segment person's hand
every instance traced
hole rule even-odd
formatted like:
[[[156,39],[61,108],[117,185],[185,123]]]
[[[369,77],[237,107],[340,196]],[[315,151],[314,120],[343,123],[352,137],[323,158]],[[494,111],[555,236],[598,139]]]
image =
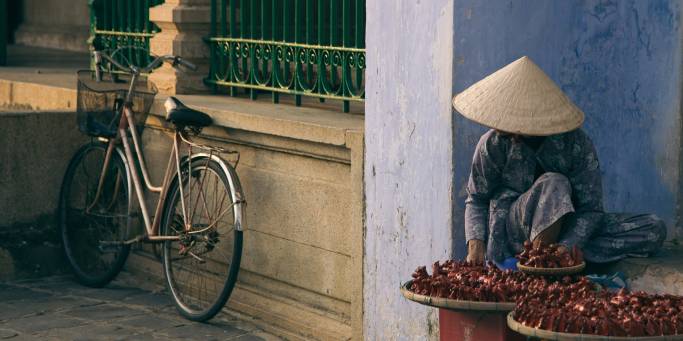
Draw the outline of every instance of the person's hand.
[[[578,248],[575,244],[571,249],[562,244],[558,244],[555,254],[561,258],[561,263],[559,264],[563,267],[578,265],[584,262],[583,254],[579,247]]]
[[[569,249],[565,246],[561,244],[558,244],[557,249],[557,251],[556,251],[558,255],[561,255],[569,252]]]
[[[471,263],[480,264],[484,264],[485,252],[485,246],[483,240],[473,239],[468,241],[467,245],[468,247],[468,254],[466,260]]]

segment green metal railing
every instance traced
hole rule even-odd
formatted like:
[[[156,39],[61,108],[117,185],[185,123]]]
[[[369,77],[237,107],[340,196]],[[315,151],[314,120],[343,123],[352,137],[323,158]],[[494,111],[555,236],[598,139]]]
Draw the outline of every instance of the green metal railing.
[[[327,99],[342,100],[344,111],[349,112],[349,101],[364,101],[365,41],[365,0],[212,0],[210,35],[208,39],[211,55],[211,69],[205,82],[216,89],[227,86],[231,95],[236,95],[238,90],[242,87],[254,100],[259,92],[270,92],[274,103],[278,103],[280,93],[295,95],[295,105],[300,105],[302,96],[318,97],[321,102]]]
[[[131,46],[149,50],[149,41],[152,36],[159,31],[158,27],[149,21],[149,8],[161,4],[164,0],[89,0],[90,12],[90,34],[89,45],[96,50],[113,50],[122,46]],[[135,65],[147,65],[151,60],[149,54],[143,50],[131,48],[113,57],[120,62],[129,62]]]
[[[6,0],[0,0],[0,66],[5,65],[6,63],[6,51],[8,36],[8,14],[7,16],[8,8],[8,4]]]

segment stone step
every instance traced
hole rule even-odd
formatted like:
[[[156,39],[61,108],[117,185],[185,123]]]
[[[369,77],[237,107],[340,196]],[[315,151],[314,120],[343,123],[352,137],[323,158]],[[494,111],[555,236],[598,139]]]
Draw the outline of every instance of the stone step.
[[[627,258],[612,265],[606,268],[606,272],[614,272],[619,271],[625,274],[627,278],[627,284],[631,290],[640,290],[652,293],[661,293],[677,295],[683,295],[683,246],[667,242],[659,254],[648,258]]]

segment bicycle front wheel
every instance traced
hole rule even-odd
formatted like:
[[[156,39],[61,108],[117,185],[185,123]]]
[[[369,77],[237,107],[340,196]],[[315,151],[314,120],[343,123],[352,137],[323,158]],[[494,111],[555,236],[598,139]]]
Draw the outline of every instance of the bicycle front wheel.
[[[161,235],[166,236],[177,236],[179,240],[163,242],[163,267],[167,285],[174,299],[177,308],[184,317],[194,321],[205,321],[215,316],[226,303],[234,287],[239,269],[242,250],[242,231],[237,228],[240,224],[242,204],[234,198],[242,198],[239,182],[234,172],[226,173],[217,161],[207,158],[193,160],[191,166],[186,163],[181,166],[182,174],[171,183],[166,200]]]
[[[64,253],[78,282],[89,287],[101,287],[112,281],[122,268],[129,253],[130,246],[122,242],[127,238],[130,225],[130,184],[127,170],[120,154],[113,151],[100,187],[99,185],[104,165],[107,145],[95,142],[84,146],[78,150],[70,162],[62,184],[58,215]]]

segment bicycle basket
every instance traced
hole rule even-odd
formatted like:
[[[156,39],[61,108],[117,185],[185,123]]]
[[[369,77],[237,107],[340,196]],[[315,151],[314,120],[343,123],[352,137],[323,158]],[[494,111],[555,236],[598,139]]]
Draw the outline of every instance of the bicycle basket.
[[[77,120],[80,131],[88,135],[100,137],[115,137],[121,113],[121,109],[130,85],[131,75],[102,72],[102,80],[96,81],[95,72],[90,70],[82,70],[77,72],[78,78],[77,103]],[[140,75],[137,79],[131,100],[135,123],[140,132],[143,127],[149,111],[153,103],[157,90],[153,84],[147,81],[147,77]]]

